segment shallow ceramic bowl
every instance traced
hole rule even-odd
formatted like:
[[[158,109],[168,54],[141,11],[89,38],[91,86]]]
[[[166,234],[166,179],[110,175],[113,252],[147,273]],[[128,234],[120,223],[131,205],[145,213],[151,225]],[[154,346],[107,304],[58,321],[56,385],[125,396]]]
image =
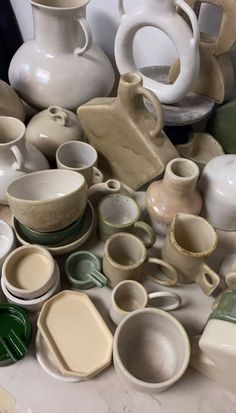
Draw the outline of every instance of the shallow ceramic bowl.
[[[148,393],[158,393],[163,391],[179,380],[186,370],[188,366],[190,357],[190,346],[188,337],[182,325],[171,315],[159,309],[149,308],[135,311],[122,320],[117,329],[114,338],[113,355],[115,368],[119,376],[129,385],[137,391]]]
[[[55,260],[55,282],[48,292],[38,298],[30,300],[26,300],[18,298],[11,294],[6,287],[6,286],[2,277],[1,280],[1,284],[2,290],[8,302],[15,304],[29,311],[30,312],[39,312],[42,308],[45,302],[54,295],[58,293],[60,290],[61,284],[60,277],[60,273],[58,265]]]
[[[87,274],[88,271],[91,272],[95,269],[101,272],[101,263],[99,259],[93,254],[87,251],[78,251],[68,257],[65,264],[66,276],[72,288],[80,290],[89,289],[95,287],[95,284]]]
[[[83,176],[77,172],[64,170],[46,170],[32,173],[21,177],[8,186],[7,195],[9,205],[13,214],[21,224],[39,232],[49,232],[58,231],[67,227],[77,220],[83,215],[87,201],[87,185]]]
[[[6,287],[10,293],[19,298],[26,299],[34,299],[39,297],[46,293],[51,288],[55,282],[55,266],[54,261],[50,253],[46,249],[36,245],[31,245],[29,246],[23,246],[16,249],[7,257],[3,265],[2,272],[2,277]],[[24,266],[27,259],[31,262],[28,264],[27,271],[32,267],[32,273],[30,270],[30,276],[26,272],[26,266],[24,274],[18,274],[17,269]],[[41,268],[37,268],[37,264],[34,264],[34,260],[37,255],[41,263],[45,265]]]
[[[53,256],[67,254],[76,250],[83,244],[87,241],[93,231],[95,218],[94,210],[90,202],[88,202],[85,210],[82,228],[81,229],[78,234],[65,242],[59,245],[49,246],[44,246]],[[19,223],[15,217],[13,217],[12,224],[17,238],[19,242],[23,245],[30,245],[31,241],[25,236],[21,232],[19,225]]]
[[[83,223],[83,216],[80,217],[80,218],[67,228],[58,231],[52,232],[39,232],[31,229],[25,226],[19,222],[19,226],[23,235],[24,235],[33,242],[38,244],[45,245],[54,245],[59,244],[65,241],[71,237],[77,234],[81,230]]]
[[[2,265],[6,258],[9,253],[14,249],[15,245],[15,240],[14,233],[12,229],[8,224],[1,220],[0,221],[0,270],[2,266]]]

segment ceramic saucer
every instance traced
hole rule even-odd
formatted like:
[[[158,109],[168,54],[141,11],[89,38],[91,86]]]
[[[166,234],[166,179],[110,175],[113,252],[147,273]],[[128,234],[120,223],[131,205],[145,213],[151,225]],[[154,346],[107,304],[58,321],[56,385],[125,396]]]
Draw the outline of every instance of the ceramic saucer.
[[[44,371],[52,377],[60,381],[70,383],[77,382],[81,380],[77,377],[64,376],[57,367],[56,362],[54,358],[52,353],[48,348],[42,336],[38,330],[36,337],[36,341],[35,343],[36,349],[36,357],[40,365]]]
[[[77,235],[68,240],[63,244],[51,246],[41,245],[49,251],[53,256],[66,254],[74,251],[78,249],[78,247],[85,243],[91,234],[94,226],[95,215],[94,214],[94,210],[90,202],[88,201],[85,211],[84,215],[83,224],[81,229]],[[14,216],[12,224],[17,238],[19,242],[23,245],[28,245],[32,243],[21,231],[18,220]]]

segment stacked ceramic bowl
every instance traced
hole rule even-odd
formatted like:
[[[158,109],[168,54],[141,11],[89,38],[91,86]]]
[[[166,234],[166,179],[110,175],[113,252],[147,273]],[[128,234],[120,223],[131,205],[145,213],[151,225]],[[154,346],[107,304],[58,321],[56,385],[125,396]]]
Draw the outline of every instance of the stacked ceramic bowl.
[[[87,185],[84,177],[79,173],[73,171],[61,170],[47,170],[25,175],[10,184],[7,191],[7,195],[13,218],[13,226],[16,236],[22,245],[38,244],[44,247],[54,255],[66,253],[73,251],[86,241],[92,231],[94,218],[94,213],[91,205],[87,199]]]
[[[48,251],[42,247],[37,245],[31,245],[27,246],[23,246],[14,250],[7,258],[4,262],[2,269],[1,286],[4,294],[8,302],[19,306],[29,311],[34,312],[40,311],[43,305],[46,301],[60,290],[60,273],[59,268],[56,262]]]

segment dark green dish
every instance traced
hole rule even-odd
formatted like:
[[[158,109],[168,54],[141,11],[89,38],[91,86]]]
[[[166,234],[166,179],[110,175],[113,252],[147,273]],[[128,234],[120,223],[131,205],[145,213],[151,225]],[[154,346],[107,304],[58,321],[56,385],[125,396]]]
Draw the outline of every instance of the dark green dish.
[[[32,333],[32,327],[29,318],[27,314],[24,310],[17,306],[13,304],[5,303],[0,303],[0,366],[8,365],[16,362],[20,360],[27,354],[31,339]]]

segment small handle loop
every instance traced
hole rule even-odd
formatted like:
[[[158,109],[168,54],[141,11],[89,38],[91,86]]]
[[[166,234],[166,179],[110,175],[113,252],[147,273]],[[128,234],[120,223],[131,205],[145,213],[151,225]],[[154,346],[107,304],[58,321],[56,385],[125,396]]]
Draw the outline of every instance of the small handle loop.
[[[80,56],[84,54],[91,46],[92,42],[92,33],[89,25],[86,19],[84,18],[79,18],[78,21],[83,31],[85,38],[85,43],[83,47],[78,47],[74,50],[74,54]]]
[[[163,135],[159,132],[161,132],[164,126],[164,112],[161,104],[159,100],[154,93],[150,90],[149,90],[142,86],[138,87],[137,92],[149,101],[153,107],[156,114],[156,125],[154,129],[150,130],[149,134],[153,137],[157,137],[159,138]]]

